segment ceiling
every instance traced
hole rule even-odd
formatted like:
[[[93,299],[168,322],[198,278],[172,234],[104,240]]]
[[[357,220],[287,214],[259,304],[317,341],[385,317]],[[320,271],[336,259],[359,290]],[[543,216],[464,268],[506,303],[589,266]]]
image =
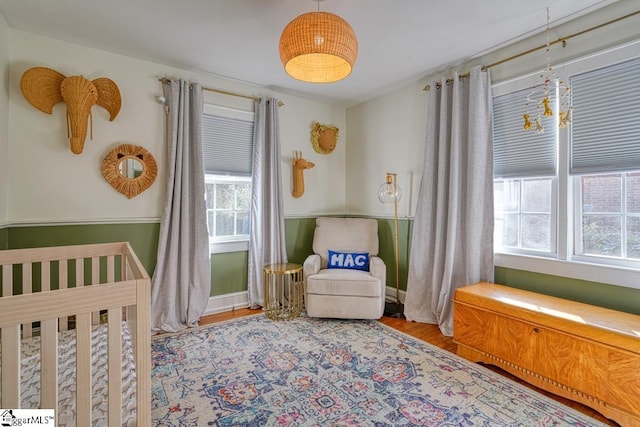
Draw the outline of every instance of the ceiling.
[[[277,91],[346,106],[366,101],[407,83],[417,81],[426,76],[544,30],[546,23],[546,8],[549,7],[553,25],[578,17],[615,1],[609,0],[245,0],[0,0],[0,11],[10,27],[73,43],[186,69],[209,73],[263,86]],[[279,59],[278,42],[282,30],[289,21],[303,13],[315,10],[335,13],[349,22],[358,36],[359,54],[353,72],[344,80],[328,84],[305,83],[293,79],[285,73]]]

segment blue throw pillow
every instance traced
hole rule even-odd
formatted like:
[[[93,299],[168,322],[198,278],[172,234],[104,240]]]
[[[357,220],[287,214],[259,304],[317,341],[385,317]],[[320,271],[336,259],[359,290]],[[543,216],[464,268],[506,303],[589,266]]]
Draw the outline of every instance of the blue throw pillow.
[[[367,271],[369,270],[369,253],[351,252],[343,252],[328,250],[328,268],[353,269]]]

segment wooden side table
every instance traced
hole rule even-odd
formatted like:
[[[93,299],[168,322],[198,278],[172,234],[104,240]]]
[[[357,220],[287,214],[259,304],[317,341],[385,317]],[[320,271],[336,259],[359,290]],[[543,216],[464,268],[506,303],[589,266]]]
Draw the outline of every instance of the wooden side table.
[[[290,320],[299,316],[302,310],[303,302],[303,265],[292,263],[266,265],[263,269],[264,295],[264,305],[263,309],[267,317],[275,321],[282,320]]]

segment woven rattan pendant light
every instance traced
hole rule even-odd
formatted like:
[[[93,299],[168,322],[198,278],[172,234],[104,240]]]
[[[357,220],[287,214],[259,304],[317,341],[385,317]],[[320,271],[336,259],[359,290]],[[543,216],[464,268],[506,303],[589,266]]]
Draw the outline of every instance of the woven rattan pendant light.
[[[355,63],[358,51],[358,43],[354,30],[345,20],[335,14],[317,11],[303,14],[292,20],[284,29],[281,35],[279,46],[280,57],[285,70],[291,77],[303,81],[317,83],[328,83],[340,80],[348,76],[351,72]]]

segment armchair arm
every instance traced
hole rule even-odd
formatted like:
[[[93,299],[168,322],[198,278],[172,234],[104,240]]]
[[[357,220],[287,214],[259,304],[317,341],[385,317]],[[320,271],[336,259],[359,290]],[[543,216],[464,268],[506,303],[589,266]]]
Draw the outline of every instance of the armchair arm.
[[[376,256],[371,256],[369,262],[369,269],[371,274],[375,277],[380,279],[383,289],[385,289],[386,285],[386,266],[383,260]]]
[[[303,266],[303,275],[306,281],[306,277],[310,275],[316,274],[320,271],[321,265],[321,259],[320,255],[316,254],[310,254],[305,260]]]

